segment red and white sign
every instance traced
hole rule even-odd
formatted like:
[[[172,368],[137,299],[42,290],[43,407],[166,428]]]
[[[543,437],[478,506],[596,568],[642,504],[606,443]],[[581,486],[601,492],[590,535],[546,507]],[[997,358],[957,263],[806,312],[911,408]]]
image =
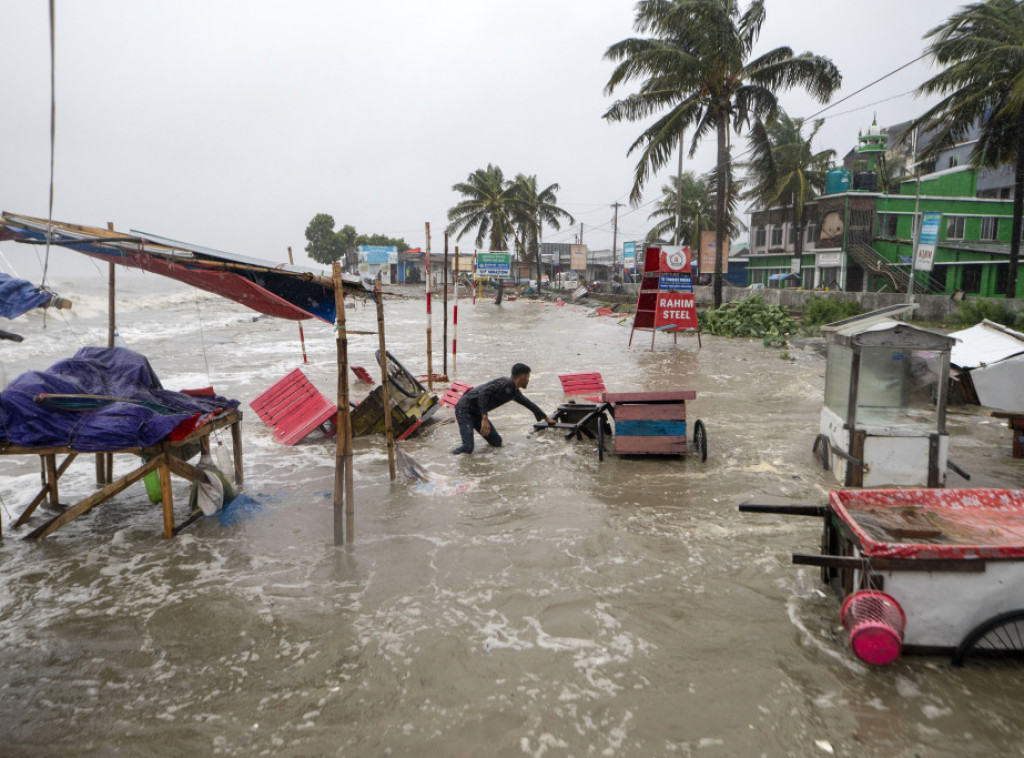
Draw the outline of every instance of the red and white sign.
[[[660,249],[659,268],[660,272],[669,273],[690,273],[692,258],[689,246],[662,246]]]
[[[659,329],[664,328],[665,331],[673,331],[699,328],[694,294],[690,293],[679,293],[659,292],[655,311],[654,328]]]

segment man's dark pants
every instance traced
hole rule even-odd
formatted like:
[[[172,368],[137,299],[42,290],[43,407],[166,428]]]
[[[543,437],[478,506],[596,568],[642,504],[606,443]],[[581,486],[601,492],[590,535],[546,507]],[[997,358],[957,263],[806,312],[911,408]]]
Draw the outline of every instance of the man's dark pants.
[[[457,409],[455,415],[463,444],[453,450],[452,454],[472,453],[474,448],[474,432],[479,432],[482,424],[482,415],[471,413],[460,413]],[[502,439],[492,422],[490,423],[490,433],[483,438],[491,446],[498,447],[502,446]]]

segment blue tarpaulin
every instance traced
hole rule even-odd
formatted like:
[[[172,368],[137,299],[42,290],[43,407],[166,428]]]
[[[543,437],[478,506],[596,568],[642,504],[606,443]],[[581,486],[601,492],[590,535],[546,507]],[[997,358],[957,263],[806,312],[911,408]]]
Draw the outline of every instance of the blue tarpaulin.
[[[145,357],[126,348],[83,347],[72,358],[60,361],[45,371],[30,371],[16,378],[0,395],[0,442],[29,447],[48,447],[65,446],[82,452],[98,452],[153,445],[166,437],[181,423],[195,416],[236,408],[240,402],[215,395],[197,397],[164,389]]]
[[[53,294],[40,288],[28,281],[14,278],[7,274],[0,273],[0,316],[10,319],[15,318],[34,308],[41,306],[51,300]]]

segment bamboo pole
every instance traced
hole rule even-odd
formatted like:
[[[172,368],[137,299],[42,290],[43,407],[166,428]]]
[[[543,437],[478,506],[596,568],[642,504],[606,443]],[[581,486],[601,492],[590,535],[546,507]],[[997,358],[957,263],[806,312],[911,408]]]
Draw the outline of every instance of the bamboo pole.
[[[334,541],[337,546],[346,541],[351,544],[354,539],[354,485],[351,411],[349,393],[346,319],[343,287],[340,286],[341,266],[336,261],[333,265],[333,277],[335,281],[336,334],[338,357],[338,412],[336,418],[336,462],[334,490]],[[342,517],[342,505],[344,505],[344,529]]]
[[[304,340],[304,334],[302,322],[298,321],[298,326],[303,359],[303,363],[308,363],[306,348]],[[291,246],[288,246],[289,265],[294,265],[292,250]],[[335,287],[337,291],[338,286],[335,281]]]
[[[392,414],[389,393],[389,377],[387,365],[387,358],[383,304],[383,294],[379,274],[374,289],[377,310],[381,379],[382,402],[384,407],[384,423],[389,465],[390,481],[396,481],[395,449]]]
[[[443,374],[447,377],[448,373],[447,362],[447,346],[448,342],[447,338],[448,324],[448,290],[449,268],[448,248],[449,236],[447,230],[444,235],[444,257],[443,296],[443,336],[442,343],[443,347],[442,351],[443,361]]]
[[[458,311],[458,300],[460,281],[459,254],[459,249],[457,245],[455,247],[455,301],[453,311],[453,332],[451,349],[452,353],[452,370],[451,377],[453,381],[456,375],[457,333]]]
[[[433,392],[432,349],[432,322],[431,299],[430,265],[431,247],[430,225],[427,221],[425,224],[426,242],[425,268],[426,276],[426,301],[427,323],[426,333],[427,345],[427,376],[428,390]]]

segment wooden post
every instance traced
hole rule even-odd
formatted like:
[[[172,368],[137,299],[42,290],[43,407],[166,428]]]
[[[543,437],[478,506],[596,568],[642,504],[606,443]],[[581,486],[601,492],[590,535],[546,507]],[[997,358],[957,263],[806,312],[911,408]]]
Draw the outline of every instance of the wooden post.
[[[161,489],[164,527],[164,535],[166,539],[172,538],[174,534],[173,495],[170,467],[167,462],[168,454],[165,450],[159,457],[160,462],[158,470]]]
[[[304,339],[304,333],[301,321],[299,321],[298,326],[303,359],[303,363],[308,363],[306,349]],[[292,250],[290,246],[288,246],[289,264],[294,265]]]
[[[383,295],[379,275],[375,284],[374,292],[377,310],[381,379],[381,397],[384,408],[384,421],[390,476],[391,481],[396,480],[396,472],[394,444],[393,421],[389,395],[389,376],[388,372],[383,305]]]
[[[336,312],[336,336],[338,356],[338,393],[336,425],[336,462],[334,500],[334,540],[336,545],[346,541],[351,544],[354,539],[354,484],[351,411],[349,400],[349,391],[346,319],[343,286],[340,263],[334,262],[333,272]],[[344,530],[342,526],[341,503],[344,503]]]
[[[232,447],[233,453],[234,475],[234,480],[237,487],[242,487],[244,483],[243,460],[242,435],[241,430],[241,415],[231,424]]]
[[[426,242],[425,266],[426,276],[426,299],[427,321],[426,338],[427,336],[427,376],[428,390],[433,392],[432,349],[432,325],[431,302],[430,261],[431,249],[430,226],[429,222],[425,222]]]
[[[447,377],[448,373],[447,366],[447,346],[448,310],[448,283],[449,273],[448,242],[449,238],[447,230],[444,236],[444,251],[443,302],[444,317],[443,318],[443,348],[442,352],[443,358],[443,374]]]
[[[109,262],[108,270],[108,348],[115,347],[116,325],[116,310],[115,306],[116,296],[116,284],[115,263]],[[109,485],[113,480],[113,453],[98,453],[96,457],[97,485]],[[114,231],[114,222],[107,222],[107,230]]]
[[[44,480],[48,493],[48,501],[51,505],[55,506],[59,504],[58,480],[56,460],[55,454],[50,453],[41,456],[43,464]]]
[[[458,298],[460,282],[459,255],[459,249],[457,245],[455,247],[455,288],[454,286],[455,301],[453,309],[453,332],[451,349],[452,355],[452,370],[451,377],[454,381],[456,374],[457,335],[458,307]]]

